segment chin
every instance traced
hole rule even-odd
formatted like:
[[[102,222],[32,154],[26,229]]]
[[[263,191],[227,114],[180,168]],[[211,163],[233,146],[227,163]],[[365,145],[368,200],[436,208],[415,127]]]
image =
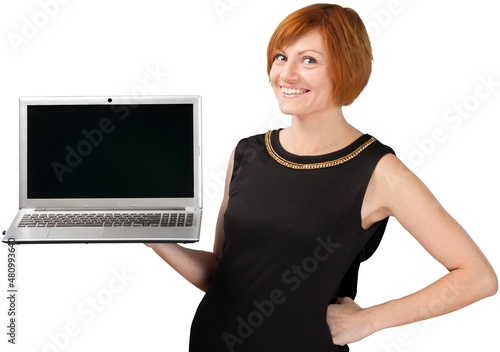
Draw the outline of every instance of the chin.
[[[304,113],[305,112],[300,109],[288,107],[284,107],[280,105],[280,107],[279,107],[282,114],[288,115],[293,116],[291,115],[298,116],[304,114]]]
[[[288,102],[286,102],[278,101],[280,111],[284,114],[287,115],[295,115],[300,114],[302,109],[298,106],[295,104]]]

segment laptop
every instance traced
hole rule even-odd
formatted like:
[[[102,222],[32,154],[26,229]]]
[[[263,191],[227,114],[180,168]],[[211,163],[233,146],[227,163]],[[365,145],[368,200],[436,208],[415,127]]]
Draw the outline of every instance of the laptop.
[[[20,244],[133,242],[137,243],[160,242],[192,243],[199,241],[202,210],[201,96],[185,96],[47,97],[23,97],[19,98],[20,116],[20,145],[19,212],[4,235],[2,242]]]

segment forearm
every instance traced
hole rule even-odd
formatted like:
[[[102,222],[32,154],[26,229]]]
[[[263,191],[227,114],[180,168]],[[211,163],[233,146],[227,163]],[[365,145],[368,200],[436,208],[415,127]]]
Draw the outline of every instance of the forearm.
[[[485,271],[483,275],[477,276],[463,269],[457,269],[450,272],[442,278],[423,289],[408,296],[366,309],[367,318],[370,323],[371,329],[371,333],[387,328],[411,323],[443,315],[459,309],[495,293],[497,289],[496,278],[490,271]]]
[[[154,244],[149,245],[158,255],[183,277],[201,290],[206,291],[209,286],[218,264],[218,259],[214,253],[205,251],[188,249],[177,244]]]

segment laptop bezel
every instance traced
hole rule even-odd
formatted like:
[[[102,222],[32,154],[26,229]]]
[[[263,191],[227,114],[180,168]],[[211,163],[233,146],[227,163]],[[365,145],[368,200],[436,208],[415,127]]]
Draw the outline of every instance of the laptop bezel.
[[[105,210],[109,209],[116,210],[127,210],[134,209],[138,210],[159,209],[202,209],[202,176],[201,119],[201,97],[196,95],[161,95],[156,96],[97,96],[89,97],[79,96],[27,97],[19,97],[19,119],[20,123],[19,150],[19,182],[20,186],[19,193],[19,209],[25,209],[83,210],[88,209]],[[28,173],[27,150],[27,136],[28,106],[33,105],[96,105],[94,104],[113,105],[128,105],[133,106],[141,104],[193,104],[193,127],[194,194],[193,198],[129,198],[47,199],[29,199],[27,195],[27,177]]]

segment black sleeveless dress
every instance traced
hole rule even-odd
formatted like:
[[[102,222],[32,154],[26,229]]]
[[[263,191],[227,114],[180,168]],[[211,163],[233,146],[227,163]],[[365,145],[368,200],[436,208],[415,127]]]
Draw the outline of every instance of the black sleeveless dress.
[[[222,256],[212,283],[198,307],[191,327],[190,352],[260,351],[279,352],[330,352],[349,351],[348,346],[334,346],[326,320],[327,307],[340,296],[355,297],[359,264],[373,253],[377,247],[387,224],[387,218],[364,230],[361,225],[361,206],[367,186],[375,166],[382,157],[393,150],[366,134],[341,150],[323,156],[298,156],[289,153],[279,144],[278,130],[240,140],[235,150],[234,168],[230,186],[228,206],[224,218],[225,239]]]

